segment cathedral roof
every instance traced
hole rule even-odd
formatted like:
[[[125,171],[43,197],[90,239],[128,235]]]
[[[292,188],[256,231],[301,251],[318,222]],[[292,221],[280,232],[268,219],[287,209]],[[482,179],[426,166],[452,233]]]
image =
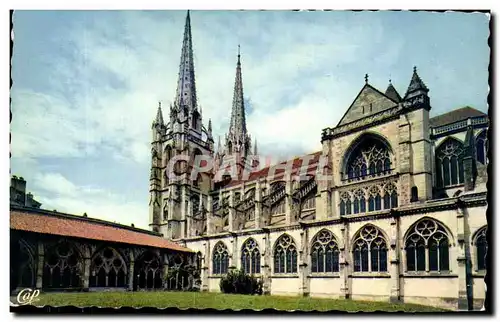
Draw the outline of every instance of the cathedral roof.
[[[186,252],[193,252],[189,249],[181,246],[164,238],[160,235],[146,230],[134,228],[102,220],[38,209],[18,207],[11,207],[10,216],[10,229],[36,233],[54,235],[103,241],[160,248]]]
[[[474,108],[467,106],[460,108],[440,115],[430,118],[430,127],[437,127],[448,124],[464,120],[473,117],[484,116],[488,115]]]
[[[258,179],[264,178],[268,178],[269,181],[282,180],[285,176],[285,169],[276,169],[273,176],[272,169],[279,165],[284,165],[291,160],[293,163],[291,176],[299,174],[302,169],[302,164],[305,156],[310,156],[314,157],[310,160],[308,160],[307,167],[305,174],[311,175],[315,175],[318,167],[319,161],[322,151],[320,151],[313,153],[309,154],[286,161],[281,162],[275,165],[271,165],[250,173],[248,180],[232,180],[223,187],[226,188],[234,186],[240,184],[244,182],[248,184]]]

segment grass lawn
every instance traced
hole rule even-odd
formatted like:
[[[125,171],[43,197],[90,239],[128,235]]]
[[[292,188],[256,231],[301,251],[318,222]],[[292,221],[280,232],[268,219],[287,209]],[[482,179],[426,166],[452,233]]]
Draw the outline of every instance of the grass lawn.
[[[412,304],[391,304],[387,302],[372,302],[332,299],[321,299],[306,297],[260,296],[224,294],[219,293],[179,292],[87,292],[83,293],[40,293],[39,300],[33,305],[40,306],[44,305],[59,306],[70,305],[80,307],[96,306],[101,307],[118,307],[125,306],[138,308],[143,307],[149,307],[166,308],[170,307],[185,308],[196,308],[231,309],[235,310],[244,309],[259,309],[273,308],[279,310],[298,310],[309,311],[313,310],[324,311],[334,310],[347,311],[373,311],[377,310],[384,311],[431,312],[446,311],[442,309]]]

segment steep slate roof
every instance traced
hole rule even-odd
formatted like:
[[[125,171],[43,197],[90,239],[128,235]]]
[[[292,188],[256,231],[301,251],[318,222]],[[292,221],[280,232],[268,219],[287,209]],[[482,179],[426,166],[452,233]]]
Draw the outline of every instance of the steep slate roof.
[[[305,174],[311,175],[315,175],[318,165],[319,161],[322,151],[317,152],[294,158],[293,160],[291,176],[299,174],[302,169],[303,157],[309,155],[313,157],[311,160],[308,160],[308,166]],[[257,171],[251,172],[247,180],[233,180],[223,187],[226,188],[231,187],[240,184],[244,182],[248,183],[258,179],[266,177],[274,173],[270,170],[279,165],[284,165],[291,160],[281,162],[276,165],[269,166]],[[284,179],[285,175],[285,169],[276,169],[273,176],[270,179],[271,181]]]
[[[398,92],[397,91],[392,84],[392,82],[390,82],[385,92],[385,95],[390,98],[397,102],[400,102],[402,99]]]
[[[461,108],[430,118],[430,127],[437,127],[448,124],[460,121],[467,119],[471,117],[485,116],[488,115],[478,110],[468,106],[466,106]]]
[[[24,208],[16,208],[12,207],[10,213],[10,229],[45,234],[112,242],[134,245],[146,246],[184,252],[192,252],[192,250],[188,249],[153,233],[143,230],[133,228],[101,220],[66,214],[57,213],[44,210]]]

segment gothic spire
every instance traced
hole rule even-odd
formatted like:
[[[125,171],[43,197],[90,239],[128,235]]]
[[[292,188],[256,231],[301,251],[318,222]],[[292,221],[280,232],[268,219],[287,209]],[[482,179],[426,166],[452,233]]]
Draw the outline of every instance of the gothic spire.
[[[209,119],[208,126],[208,131],[207,129],[208,135],[207,133],[208,138],[212,140],[213,143],[212,134],[212,126],[211,119]]]
[[[385,95],[397,102],[399,102],[401,101],[401,97],[397,91],[392,84],[392,82],[393,81],[389,80],[389,84],[385,92]]]
[[[219,134],[218,138],[217,153],[221,153],[222,149],[221,151],[221,141],[220,136]]]
[[[238,58],[237,62],[235,82],[233,98],[231,117],[229,132],[239,138],[246,136],[247,132],[246,125],[245,112],[243,96],[243,91],[242,78],[240,56],[240,47],[238,44]]]
[[[414,65],[412,78],[408,87],[407,91],[405,95],[405,98],[410,96],[412,94],[420,91],[425,93],[426,94],[427,94],[429,90],[419,76],[417,72],[417,68]]]
[[[257,139],[255,137],[254,146],[254,155],[258,155],[257,143]]]
[[[179,71],[178,78],[178,82],[175,100],[176,106],[187,106],[190,111],[197,107],[197,101],[195,81],[195,77],[193,55],[192,40],[191,31],[190,14],[188,9],[185,25]]]
[[[157,115],[155,121],[153,123],[156,125],[164,125],[164,122],[162,114],[161,106],[161,102],[159,102],[158,110],[157,111]]]

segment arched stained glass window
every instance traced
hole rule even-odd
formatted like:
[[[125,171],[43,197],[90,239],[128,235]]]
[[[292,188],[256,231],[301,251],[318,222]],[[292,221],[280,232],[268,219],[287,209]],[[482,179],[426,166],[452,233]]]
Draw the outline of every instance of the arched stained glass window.
[[[483,164],[486,164],[487,156],[487,143],[486,130],[480,133],[476,138],[476,157],[479,162]]]
[[[340,254],[338,246],[331,232],[327,230],[321,230],[315,237],[313,240],[311,250],[311,259],[312,273],[316,273],[339,272],[339,254]]]
[[[391,165],[390,153],[388,147],[379,139],[372,137],[366,137],[350,154],[346,166],[347,179],[353,179],[357,178],[361,179],[366,176],[370,176],[384,174],[390,171]]]
[[[356,235],[354,241],[353,253],[354,271],[357,272],[387,272],[387,244],[382,234],[379,229],[372,225],[368,224],[363,227]]]
[[[431,219],[426,218],[419,221],[410,228],[405,244],[407,271],[449,271],[449,244],[447,234],[442,225]]]
[[[486,259],[488,247],[487,243],[486,234],[486,228],[482,228],[476,235],[475,241],[476,251],[476,270],[485,270],[486,268]]]
[[[220,241],[215,245],[212,257],[212,265],[213,263],[212,271],[214,275],[225,274],[227,274],[229,265],[229,256],[227,248],[223,242],[221,241]]]
[[[242,247],[241,256],[241,266],[244,271],[249,274],[260,274],[260,253],[256,241],[252,238],[248,238],[245,242]]]
[[[277,240],[276,245],[274,251],[274,273],[297,273],[297,249],[294,241],[290,235],[284,234]]]
[[[363,190],[361,189],[359,189],[354,192],[354,202],[353,200],[354,208],[354,214],[367,212],[366,211],[366,203],[365,194]]]
[[[438,187],[445,187],[464,183],[463,158],[463,144],[457,140],[449,137],[445,142],[442,143],[436,151],[436,174]]]

